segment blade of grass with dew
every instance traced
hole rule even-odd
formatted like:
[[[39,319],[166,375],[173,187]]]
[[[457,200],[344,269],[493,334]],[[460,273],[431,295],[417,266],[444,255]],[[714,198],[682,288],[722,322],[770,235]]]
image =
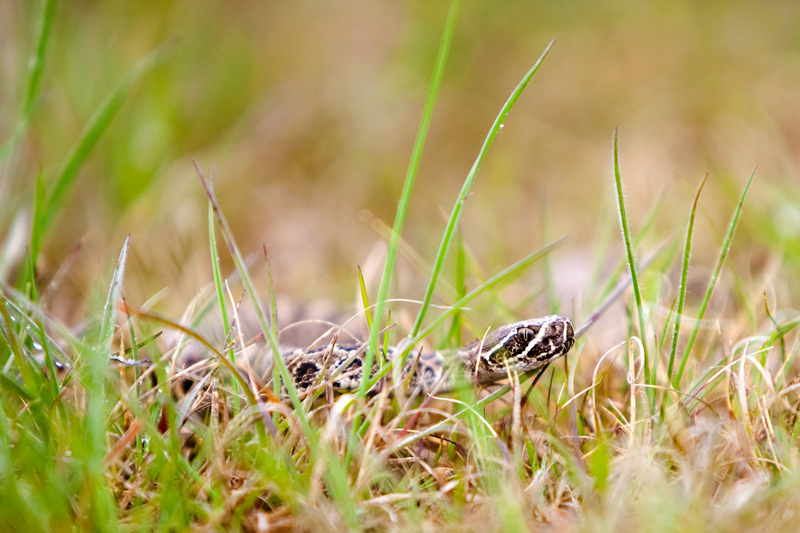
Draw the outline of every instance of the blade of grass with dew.
[[[52,192],[43,209],[34,212],[31,250],[32,260],[36,263],[41,244],[47,231],[54,221],[60,207],[76,178],[79,170],[86,160],[89,154],[116,114],[136,83],[162,61],[165,55],[163,49],[156,49],[136,64],[121,80],[91,117],[79,137],[77,142],[65,159],[55,179]]]
[[[426,100],[403,187],[387,252],[386,261],[377,297],[373,323],[370,329],[370,336],[363,366],[363,376],[369,375],[378,349],[378,333],[380,329],[392,274],[394,270],[398,247],[423,151],[430,125],[444,70],[455,30],[457,14],[460,0],[451,1],[435,63],[433,76]],[[362,399],[367,395],[366,379],[362,379],[357,396]]]
[[[44,355],[46,367],[50,376],[50,381],[54,398],[60,394],[60,388],[58,382],[57,374],[48,343],[45,340],[47,336],[44,327],[44,323],[40,313],[36,313],[37,318],[36,321],[42,341],[41,348]],[[38,293],[36,288],[34,268],[29,254],[26,258],[30,280],[30,291],[32,298],[32,302],[35,307],[39,309],[39,302]]]
[[[697,315],[695,325],[693,329],[684,351],[679,369],[674,381],[676,389],[681,379],[690,353],[698,333],[703,318],[709,302],[729,249],[747,193],[756,172],[756,168],[754,168],[741,195],[732,219],[724,242],[721,248],[717,264],[713,272],[706,292]]]
[[[526,74],[512,93],[496,118],[472,167],[463,185],[452,211],[441,242],[427,288],[412,331],[410,336],[414,336],[420,331],[448,250],[452,240],[462,209],[478,171],[494,139],[500,131],[507,116],[526,87],[541,65],[553,45],[554,41],[551,41],[532,68]]]
[[[211,255],[212,270],[218,305],[226,339],[230,338],[231,327],[224,296],[224,291],[221,274],[219,266],[219,257],[216,240],[216,235],[213,210],[209,203],[208,210],[209,244]],[[238,383],[235,379],[233,382],[233,401],[234,417],[240,411],[240,393],[238,389]],[[234,351],[232,347],[228,354],[234,366],[236,364]]]
[[[45,0],[42,7],[38,25],[39,30],[36,49],[29,62],[30,66],[25,99],[21,109],[21,116],[13,133],[0,149],[0,167],[16,149],[24,136],[30,123],[38,96],[41,76],[45,63],[48,42],[51,33],[55,4],[55,0]]]
[[[646,336],[646,325],[644,317],[644,308],[642,300],[632,242],[626,211],[619,168],[618,145],[618,131],[615,127],[613,139],[613,161],[616,196],[621,229],[626,250],[628,263],[637,310],[639,324],[643,347],[645,380],[647,385],[652,385],[649,354],[647,348],[648,344]],[[647,387],[648,399],[651,404],[651,413],[653,409],[654,396],[653,388]]]
[[[14,362],[25,386],[29,391],[34,391],[38,390],[37,381],[35,371],[24,351],[23,345],[16,333],[14,322],[8,310],[7,304],[10,304],[1,286],[0,288],[0,315],[5,329],[0,328],[0,336],[4,336],[14,360]]]
[[[678,297],[678,303],[672,337],[672,344],[669,358],[667,374],[667,388],[664,392],[664,400],[666,400],[668,389],[671,383],[677,389],[678,384],[672,382],[674,361],[677,350],[679,336],[685,301],[688,273],[691,252],[691,248],[693,233],[693,228],[700,196],[709,175],[708,172],[702,180],[697,190],[694,200],[687,226],[679,292]]]
[[[508,449],[487,419],[484,405],[479,405],[475,389],[470,386],[457,391],[457,399],[433,398],[441,401],[445,401],[465,407],[464,416],[458,419],[466,426],[469,439],[473,444],[471,455],[475,455],[475,460],[480,476],[479,483],[486,494],[493,495],[499,494],[503,489],[503,478],[501,465],[507,464],[509,459]],[[512,509],[502,509],[502,512],[508,512],[515,515]]]
[[[31,318],[27,316],[22,319],[15,317],[14,304],[7,298],[2,310],[3,321],[6,325],[7,332],[11,334],[14,343],[19,349],[20,359],[14,358],[23,380],[28,379],[26,386],[37,396],[30,408],[34,417],[45,432],[49,423],[43,407],[51,404],[58,395],[58,383],[48,379],[41,363],[35,360],[28,346],[30,340],[36,348],[37,339],[42,337],[44,331],[38,304],[38,299],[25,296],[25,301],[30,310]],[[46,343],[40,344],[46,359],[50,352],[50,347]],[[26,253],[26,269],[30,267],[30,259]],[[33,320],[34,314],[37,320]]]
[[[54,341],[48,336],[42,338],[39,336],[37,324],[28,315],[36,312],[27,299],[24,294],[9,287],[6,288],[7,293],[24,305],[17,305],[11,299],[3,297],[3,288],[0,286],[0,298],[3,298],[13,321],[18,322],[28,329],[29,335],[35,340],[40,343],[47,342],[52,354],[57,354],[61,362],[71,367],[74,363]],[[44,315],[39,315],[51,326],[56,326],[60,335],[67,330],[64,326],[51,320],[47,320]],[[69,338],[71,335],[65,335]]]

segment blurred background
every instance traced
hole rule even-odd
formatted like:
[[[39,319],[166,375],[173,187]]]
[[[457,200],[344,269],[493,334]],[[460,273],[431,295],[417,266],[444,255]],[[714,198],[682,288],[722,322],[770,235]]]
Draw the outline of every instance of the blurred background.
[[[211,282],[206,201],[191,160],[196,157],[209,175],[215,165],[215,189],[243,252],[253,258],[253,276],[263,281],[262,245],[268,248],[278,293],[293,300],[352,303],[357,287],[357,265],[374,265],[380,236],[367,220],[392,224],[448,9],[448,2],[426,0],[397,2],[236,2],[188,1],[74,1],[57,3],[40,96],[31,126],[15,154],[0,169],[0,245],[15,251],[26,241],[37,174],[49,184],[94,111],[132,67],[156,48],[166,49],[166,59],[137,82],[82,167],[44,244],[37,266],[43,285],[57,278],[50,300],[53,312],[73,323],[88,303],[104,298],[109,273],[127,233],[133,238],[123,294],[136,306],[161,292],[161,306],[178,314],[201,288]],[[778,308],[797,302],[800,228],[800,2],[696,2],[667,0],[651,2],[462,2],[455,36],[403,237],[428,261],[433,261],[449,211],[495,117],[517,83],[554,38],[553,49],[512,112],[480,172],[462,216],[463,241],[475,261],[470,286],[563,234],[571,238],[550,258],[563,312],[586,308],[579,303],[594,282],[592,272],[608,270],[622,258],[612,175],[612,131],[618,126],[621,168],[634,235],[661,202],[643,252],[665,237],[682,237],[697,184],[710,171],[696,228],[690,299],[701,298],[736,202],[753,167],[759,166],[729,258],[738,271],[753,274],[744,280],[743,301],[755,301],[768,285]],[[42,1],[0,2],[0,139],[9,138],[19,116]],[[392,295],[420,299],[428,275],[403,266]],[[528,313],[547,311],[539,268]],[[22,261],[6,272],[6,281],[13,281]],[[225,273],[233,267],[224,253]]]

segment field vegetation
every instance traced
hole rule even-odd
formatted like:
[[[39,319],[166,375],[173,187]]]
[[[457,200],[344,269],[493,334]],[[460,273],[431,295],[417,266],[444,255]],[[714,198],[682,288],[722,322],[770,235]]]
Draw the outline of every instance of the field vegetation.
[[[169,2],[60,2],[43,0],[0,5],[0,364],[0,525],[3,530],[494,531],[782,531],[795,529],[800,515],[800,361],[800,191],[799,6],[790,3],[594,2],[535,4],[524,2],[281,3]],[[388,387],[370,395],[371,381],[352,393],[299,397],[279,359],[271,380],[257,384],[233,369],[246,346],[312,341],[333,322],[368,344],[367,363],[391,376],[380,347],[411,339],[407,348],[450,349],[479,338],[492,326],[548,314],[567,315],[582,329],[569,357],[492,387],[414,399]],[[196,367],[184,367],[187,352],[202,354]]]

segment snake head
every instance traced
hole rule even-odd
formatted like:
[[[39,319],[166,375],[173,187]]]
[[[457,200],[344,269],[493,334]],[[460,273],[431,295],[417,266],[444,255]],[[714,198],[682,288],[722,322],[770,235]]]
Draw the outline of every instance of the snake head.
[[[482,366],[489,375],[506,374],[509,370],[523,372],[535,369],[568,352],[574,344],[574,329],[570,319],[560,316],[553,315],[507,325],[492,331],[484,340],[480,356],[483,361]]]

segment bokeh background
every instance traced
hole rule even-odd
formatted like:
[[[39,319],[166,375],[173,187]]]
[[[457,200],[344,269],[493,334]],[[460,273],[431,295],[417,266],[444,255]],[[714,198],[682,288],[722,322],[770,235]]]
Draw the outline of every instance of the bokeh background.
[[[90,117],[118,81],[141,59],[160,46],[168,51],[166,60],[138,82],[83,167],[39,259],[38,273],[45,284],[67,265],[50,301],[53,312],[72,323],[95,294],[102,299],[111,267],[127,233],[133,237],[124,294],[137,305],[162,291],[162,306],[177,314],[212,277],[208,249],[207,203],[191,161],[197,157],[208,175],[215,164],[215,188],[242,250],[254,258],[256,277],[263,279],[260,256],[263,244],[268,248],[278,293],[299,301],[352,302],[357,287],[356,266],[365,264],[381,238],[365,220],[371,216],[392,224],[449,3],[438,1],[370,2],[236,2],[188,1],[74,1],[58,3],[38,107],[20,150],[0,171],[0,244],[10,247],[28,226],[37,173],[50,181]],[[742,290],[753,299],[770,284],[779,308],[797,303],[800,229],[800,4],[793,1],[462,2],[454,40],[403,237],[428,261],[434,257],[446,218],[495,116],[517,83],[553,38],[556,44],[508,119],[478,177],[461,219],[465,243],[486,277],[545,244],[546,237],[571,236],[553,256],[553,275],[568,310],[590,288],[592,271],[599,262],[609,268],[623,256],[613,200],[612,130],[619,127],[621,167],[634,234],[659,202],[652,242],[682,233],[699,179],[710,171],[698,218],[692,275],[699,287],[689,298],[700,298],[739,193],[754,166],[759,167],[732,251],[731,262],[753,276]],[[34,47],[40,2],[0,2],[0,137],[8,138],[19,115],[28,60]],[[411,273],[393,294],[418,299],[427,277]]]

